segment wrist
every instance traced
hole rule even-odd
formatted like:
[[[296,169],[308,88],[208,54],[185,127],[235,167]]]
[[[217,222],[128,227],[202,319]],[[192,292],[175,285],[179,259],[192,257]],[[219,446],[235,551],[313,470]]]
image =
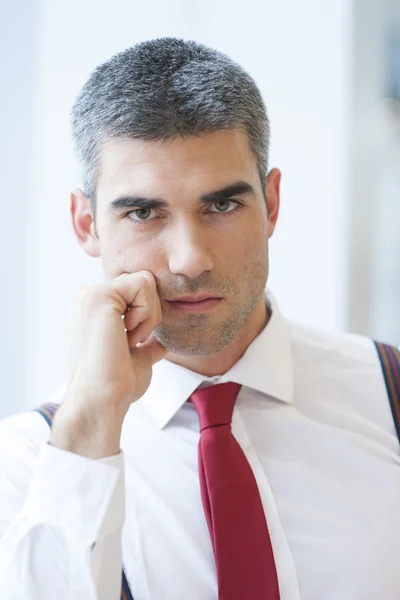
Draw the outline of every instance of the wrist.
[[[123,419],[112,410],[101,408],[93,410],[88,407],[78,408],[66,399],[57,412],[54,418],[49,444],[58,448],[93,459],[98,459],[117,455],[120,451],[120,441]]]

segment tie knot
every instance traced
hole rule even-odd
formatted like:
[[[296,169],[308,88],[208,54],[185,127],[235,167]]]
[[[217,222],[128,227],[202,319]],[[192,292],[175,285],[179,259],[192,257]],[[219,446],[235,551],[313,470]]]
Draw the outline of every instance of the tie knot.
[[[241,385],[233,382],[213,385],[196,390],[189,399],[193,402],[199,417],[201,431],[206,428],[221,425],[230,425],[232,420],[233,411],[237,396],[241,388]]]

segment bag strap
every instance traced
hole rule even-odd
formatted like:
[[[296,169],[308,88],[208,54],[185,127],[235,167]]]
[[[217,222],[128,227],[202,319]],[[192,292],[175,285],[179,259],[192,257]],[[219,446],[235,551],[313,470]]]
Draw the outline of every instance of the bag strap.
[[[46,421],[51,429],[54,417],[55,414],[60,405],[56,403],[46,403],[32,410],[38,412]],[[134,600],[129,587],[124,570],[122,568],[122,579],[121,596],[121,600]]]
[[[400,350],[396,347],[374,341],[375,346],[378,354],[388,395],[397,434],[400,443]]]

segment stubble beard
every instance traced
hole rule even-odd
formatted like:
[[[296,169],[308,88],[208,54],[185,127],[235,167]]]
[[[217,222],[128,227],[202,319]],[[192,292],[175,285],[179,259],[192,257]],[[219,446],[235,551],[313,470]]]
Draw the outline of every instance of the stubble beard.
[[[247,320],[264,294],[268,273],[268,264],[262,275],[255,278],[248,278],[234,291],[230,285],[230,294],[224,297],[223,302],[227,302],[230,309],[225,317],[216,323],[211,313],[203,313],[181,314],[178,325],[161,322],[153,331],[153,337],[170,352],[176,354],[184,356],[207,356],[215,354],[221,351],[231,343]],[[238,301],[241,296],[243,300]],[[218,305],[215,310],[218,311]]]

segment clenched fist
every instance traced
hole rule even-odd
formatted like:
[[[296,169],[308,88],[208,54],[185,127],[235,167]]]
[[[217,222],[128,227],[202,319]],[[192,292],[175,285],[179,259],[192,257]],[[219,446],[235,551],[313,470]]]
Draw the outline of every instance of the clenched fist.
[[[167,352],[150,334],[161,321],[161,307],[154,276],[150,272],[142,271],[134,274],[124,274],[109,282],[85,288],[78,293],[75,310],[72,340],[72,370],[70,384],[63,403],[55,416],[50,444],[93,458],[99,458],[119,452],[119,441],[123,420],[131,403],[139,399],[146,391],[150,383],[154,363],[162,359]]]

